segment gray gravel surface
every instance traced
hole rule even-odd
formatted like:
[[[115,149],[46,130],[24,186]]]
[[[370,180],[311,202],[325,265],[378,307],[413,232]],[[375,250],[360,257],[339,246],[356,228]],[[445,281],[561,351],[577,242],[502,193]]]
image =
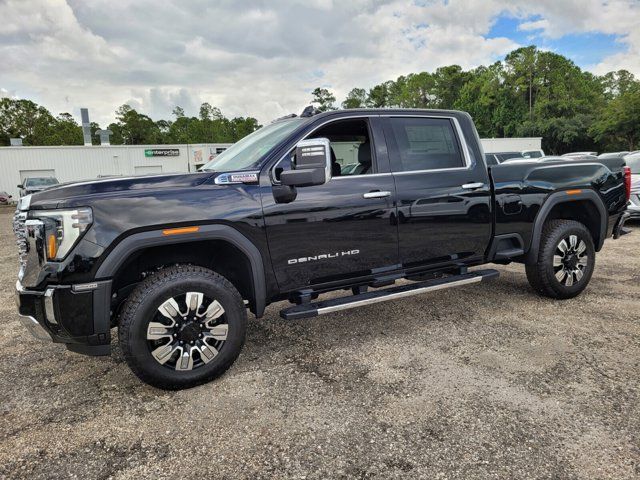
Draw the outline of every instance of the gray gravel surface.
[[[580,298],[561,302],[535,297],[520,266],[499,267],[502,276],[494,283],[443,291],[308,320],[284,321],[277,314],[284,304],[270,305],[263,320],[250,320],[245,352],[222,379],[188,391],[164,392],[140,383],[128,369],[116,344],[112,357],[90,358],[67,352],[62,346],[35,341],[19,325],[13,298],[17,259],[8,210],[0,211],[0,447],[0,478],[389,478],[474,479],[478,478],[621,479],[640,478],[640,230],[617,241],[607,241],[590,286]]]

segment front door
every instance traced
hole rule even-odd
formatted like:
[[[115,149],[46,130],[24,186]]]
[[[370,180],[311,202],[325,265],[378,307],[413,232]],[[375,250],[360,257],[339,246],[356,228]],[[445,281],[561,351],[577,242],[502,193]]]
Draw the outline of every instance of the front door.
[[[491,214],[491,193],[488,173],[478,151],[473,151],[466,142],[465,138],[475,138],[475,132],[464,132],[455,118],[442,115],[433,117],[411,117],[391,116],[384,119],[384,131],[388,143],[392,169],[397,187],[399,246],[401,261],[405,269],[432,267],[451,264],[462,265],[481,261],[491,238],[492,221]]]
[[[303,138],[328,138],[331,144],[333,161],[331,180],[327,184],[296,188],[297,196],[289,203],[277,203],[274,190],[264,190],[263,207],[268,243],[275,275],[281,291],[294,291],[312,286],[333,285],[355,277],[368,277],[398,267],[398,255],[394,181],[390,172],[381,128],[374,117],[335,120],[319,125]],[[277,188],[279,172],[290,167],[292,150],[274,166],[270,174],[273,185]]]

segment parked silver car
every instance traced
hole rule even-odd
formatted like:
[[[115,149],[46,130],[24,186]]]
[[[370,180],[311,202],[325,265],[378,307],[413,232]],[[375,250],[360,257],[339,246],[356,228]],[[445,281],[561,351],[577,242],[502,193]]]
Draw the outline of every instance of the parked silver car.
[[[640,218],[640,152],[631,154],[624,157],[627,166],[629,166],[631,170],[631,189],[630,202],[628,207],[628,211],[633,218]]]
[[[28,177],[24,179],[22,184],[17,185],[20,193],[20,197],[45,190],[59,184],[58,180],[54,177]]]

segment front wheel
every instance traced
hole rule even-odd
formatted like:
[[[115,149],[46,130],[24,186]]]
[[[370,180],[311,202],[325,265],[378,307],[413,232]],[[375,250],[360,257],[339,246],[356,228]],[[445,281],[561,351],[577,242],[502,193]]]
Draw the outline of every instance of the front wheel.
[[[244,343],[246,331],[246,312],[241,296],[230,282],[219,274],[205,268],[191,265],[177,265],[160,270],[147,278],[137,286],[126,301],[119,319],[119,341],[127,363],[133,372],[146,383],[164,389],[180,389],[192,387],[209,381],[225,372],[237,358]]]
[[[589,282],[593,273],[595,265],[595,249],[590,232],[582,223],[570,220],[551,220],[544,225],[541,238],[537,262],[532,265],[525,265],[527,278],[531,286],[541,295],[558,299],[565,299],[577,296],[585,289]]]

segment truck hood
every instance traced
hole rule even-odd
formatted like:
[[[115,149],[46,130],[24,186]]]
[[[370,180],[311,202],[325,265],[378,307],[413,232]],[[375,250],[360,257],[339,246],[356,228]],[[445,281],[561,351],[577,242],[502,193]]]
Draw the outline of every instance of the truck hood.
[[[207,181],[214,174],[210,172],[204,173],[172,174],[123,177],[65,183],[33,194],[30,203],[33,208],[49,208],[55,203],[73,198],[106,194],[115,192],[150,189],[152,190],[195,187]]]

